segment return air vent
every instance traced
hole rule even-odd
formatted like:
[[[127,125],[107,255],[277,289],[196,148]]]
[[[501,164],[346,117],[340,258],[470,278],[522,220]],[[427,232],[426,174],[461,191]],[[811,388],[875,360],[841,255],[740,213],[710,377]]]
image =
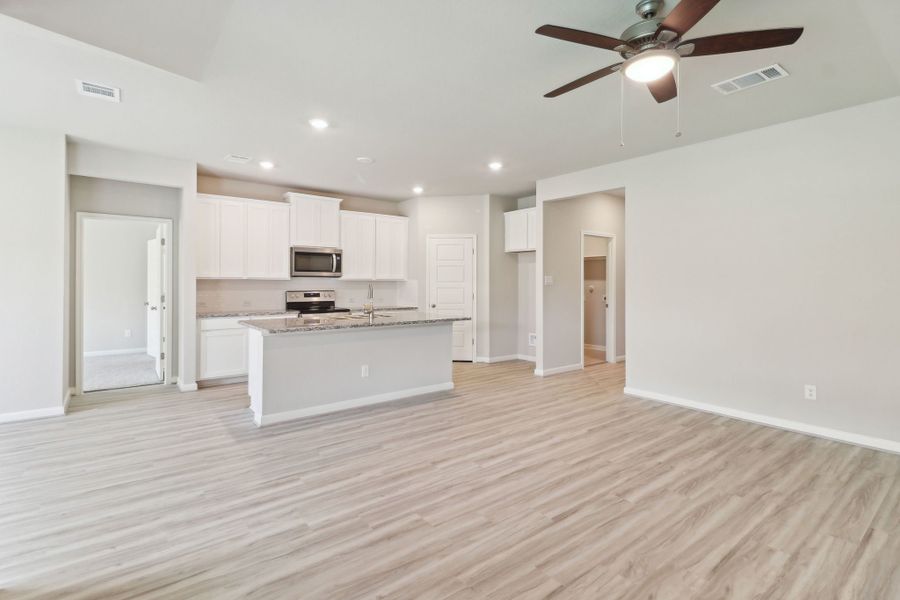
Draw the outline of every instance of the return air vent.
[[[788,76],[790,74],[781,66],[776,64],[727,80],[713,84],[712,87],[724,95],[727,95],[765,83]]]
[[[247,164],[252,158],[248,156],[234,154],[230,154],[223,157],[226,161],[239,164]]]
[[[77,88],[78,92],[82,95],[117,103],[121,101],[121,92],[120,88],[113,87],[105,85],[93,83],[81,80],[76,80]]]

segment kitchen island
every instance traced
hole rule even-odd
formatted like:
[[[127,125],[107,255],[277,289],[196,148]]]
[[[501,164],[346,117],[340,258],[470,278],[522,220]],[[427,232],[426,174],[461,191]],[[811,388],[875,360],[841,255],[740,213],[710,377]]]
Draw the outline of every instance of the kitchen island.
[[[259,426],[385,402],[453,388],[452,373],[452,323],[469,318],[426,312],[405,310],[396,312],[376,311],[375,315],[349,314],[293,318],[260,319],[240,322],[249,329],[249,363],[248,384],[254,421]]]

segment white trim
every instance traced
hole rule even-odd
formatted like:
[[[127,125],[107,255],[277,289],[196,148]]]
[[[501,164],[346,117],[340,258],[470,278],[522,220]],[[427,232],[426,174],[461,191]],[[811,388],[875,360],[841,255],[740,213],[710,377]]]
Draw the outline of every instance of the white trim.
[[[425,257],[426,282],[425,297],[427,310],[431,303],[430,294],[431,293],[430,282],[431,275],[428,263],[428,247],[430,239],[456,239],[460,238],[472,240],[473,249],[472,268],[472,288],[473,292],[472,313],[470,317],[472,324],[472,362],[479,362],[479,357],[477,357],[477,332],[478,328],[477,311],[477,302],[478,290],[477,286],[478,276],[478,261],[477,238],[477,234],[427,234],[425,240],[426,246]]]
[[[547,369],[534,369],[534,374],[542,377],[551,375],[584,369],[583,360],[579,363]]]
[[[31,420],[65,415],[65,409],[61,406],[59,407],[53,407],[17,412],[0,414],[0,423],[7,423]]]
[[[585,344],[584,343],[584,348],[590,350],[606,351],[606,346],[601,345]]]
[[[85,357],[106,356],[113,355],[141,354],[142,353],[146,354],[147,348],[131,348],[129,349],[117,349],[107,350],[87,351],[82,354]]]
[[[63,400],[63,414],[67,414],[70,401],[73,395],[75,395],[75,388],[70,386],[67,390]]]
[[[626,387],[623,392],[628,395],[661,402],[728,417],[785,430],[888,452],[900,454],[900,441],[889,440],[810,424],[802,422],[765,415],[677,397],[649,391]]]
[[[534,356],[521,354],[509,354],[511,355],[506,355],[491,357],[477,357],[475,362],[484,363],[495,363],[512,361],[517,360],[524,360],[534,362],[535,358]]]
[[[198,390],[198,385],[196,382],[188,384],[183,384],[178,381],[177,386],[180,392],[192,392]]]
[[[624,362],[626,359],[626,355],[623,354],[616,357],[616,362]]]
[[[261,416],[254,412],[253,419],[257,426],[264,426],[307,417],[333,413],[355,408],[373,405],[430,393],[454,389],[454,382],[449,382],[390,392],[359,398],[336,402],[328,404]]]
[[[116,220],[154,222],[164,226],[164,237],[167,241],[168,246],[165,253],[165,277],[163,283],[167,309],[172,306],[171,300],[174,295],[174,260],[172,248],[175,231],[172,218],[165,218],[99,213],[78,210],[75,215],[76,219],[74,300],[75,304],[75,394],[83,394],[83,357],[89,355],[84,352],[83,327],[83,251],[84,221],[89,219],[98,220]],[[160,385],[170,384],[176,382],[173,376],[174,364],[170,359],[172,355],[173,325],[174,319],[171,314],[176,311],[169,310],[166,315],[165,339],[160,350],[166,353],[164,365],[164,379]],[[179,289],[179,299],[183,290]],[[179,260],[179,267],[183,266]],[[180,319],[184,315],[178,315]]]
[[[585,236],[606,238],[608,242],[607,257],[607,284],[606,295],[607,299],[606,320],[606,336],[607,344],[604,350],[609,349],[607,353],[607,363],[617,363],[619,359],[616,353],[616,346],[617,332],[616,328],[617,316],[617,308],[616,297],[617,293],[616,252],[616,234],[582,230],[580,236],[580,317],[580,342],[585,348],[585,321],[584,317],[585,307],[584,265],[585,257]],[[580,365],[584,366],[583,351]]]

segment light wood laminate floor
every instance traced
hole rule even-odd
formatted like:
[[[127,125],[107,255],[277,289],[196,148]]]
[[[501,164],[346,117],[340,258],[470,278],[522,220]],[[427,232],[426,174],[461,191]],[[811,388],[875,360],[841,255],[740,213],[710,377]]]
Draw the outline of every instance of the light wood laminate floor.
[[[136,390],[75,401],[68,417],[0,426],[0,598],[133,598],[446,599],[768,599],[900,599],[900,457],[623,396],[624,366],[607,364],[542,379],[533,376],[531,363],[456,365],[457,389],[428,398],[258,429],[252,424],[243,385],[189,392]]]

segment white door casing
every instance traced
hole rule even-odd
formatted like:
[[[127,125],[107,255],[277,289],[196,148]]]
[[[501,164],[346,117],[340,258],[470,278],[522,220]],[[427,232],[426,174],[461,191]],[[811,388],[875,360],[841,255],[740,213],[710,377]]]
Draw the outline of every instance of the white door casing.
[[[162,238],[162,226],[157,229],[157,237],[147,241],[147,296],[145,305],[147,328],[147,354],[155,359],[155,367],[158,377],[163,381],[165,368],[164,357],[165,315],[166,309],[163,291],[164,271],[165,262],[164,258],[165,248]]]
[[[453,326],[453,361],[473,361],[475,356],[475,329],[473,320],[475,312],[475,235],[428,235],[426,241],[426,250],[427,310],[442,315],[459,315],[469,317],[471,320],[455,322]]]

